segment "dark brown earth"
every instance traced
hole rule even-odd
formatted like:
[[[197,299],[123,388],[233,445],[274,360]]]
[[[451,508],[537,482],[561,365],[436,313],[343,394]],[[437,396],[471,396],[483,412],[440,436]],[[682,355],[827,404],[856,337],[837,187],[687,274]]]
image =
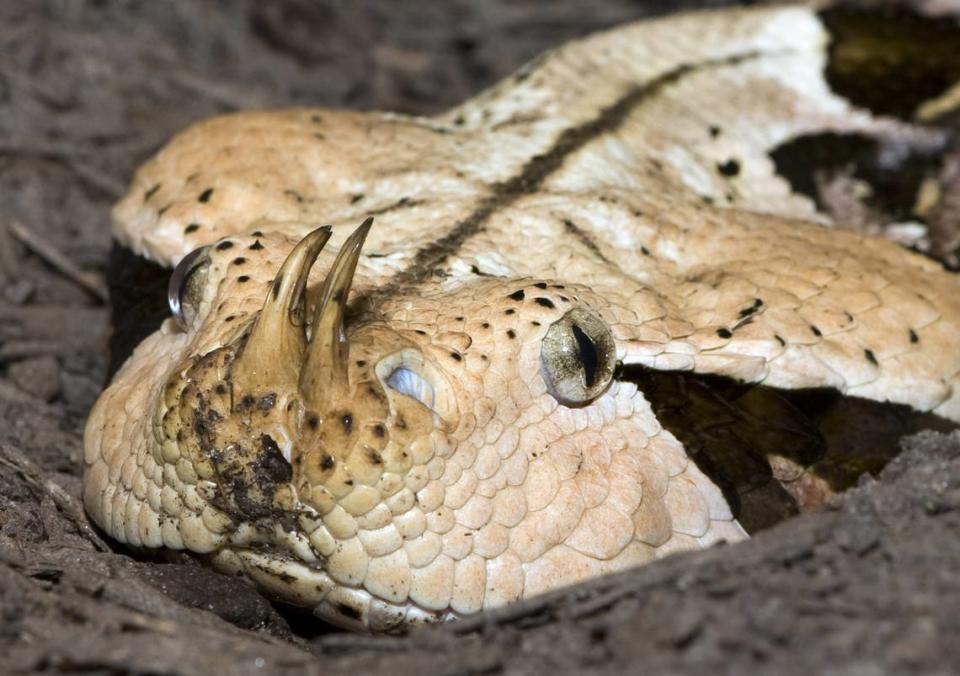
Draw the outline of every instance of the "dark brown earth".
[[[745,672],[868,674],[904,672],[951,673],[960,662],[960,435],[923,434],[903,440],[905,451],[875,479],[867,477],[824,512],[795,518],[741,545],[682,556],[456,624],[417,632],[407,639],[373,639],[332,631],[303,613],[272,605],[239,581],[214,574],[185,556],[159,562],[135,557],[101,538],[85,518],[79,499],[83,422],[106,376],[108,309],[100,295],[109,252],[108,211],[136,167],[173,133],[208,115],[241,108],[315,104],[431,113],[474,93],[545,48],[595,29],[668,9],[731,3],[605,0],[541,2],[514,0],[395,3],[274,0],[270,2],[118,2],[87,0],[5,1],[0,4],[0,673],[342,673],[439,674],[629,672]],[[930,225],[929,247],[949,264],[955,263],[960,197],[960,154],[949,143],[936,158],[893,169],[910,174],[911,191],[924,179],[936,184],[943,198],[921,214]],[[896,205],[852,201],[843,186],[877,170],[876,149],[857,147],[861,156],[804,179],[824,207],[866,229],[903,216]],[[935,12],[951,9],[949,0],[912,4]]]

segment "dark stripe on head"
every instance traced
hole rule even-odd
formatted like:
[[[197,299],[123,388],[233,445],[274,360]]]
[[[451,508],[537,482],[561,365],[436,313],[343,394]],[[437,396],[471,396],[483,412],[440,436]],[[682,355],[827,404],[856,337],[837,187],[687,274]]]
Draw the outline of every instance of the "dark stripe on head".
[[[647,82],[641,83],[627,89],[620,98],[598,112],[592,119],[564,130],[546,152],[531,157],[517,174],[506,180],[492,184],[490,193],[479,201],[475,209],[445,235],[434,240],[419,250],[410,266],[396,275],[383,293],[388,294],[400,288],[422,283],[430,279],[449,257],[457,252],[467,240],[482,231],[492,215],[524,196],[537,192],[549,177],[562,167],[567,158],[604,134],[617,130],[637,107],[687,75],[704,69],[733,65],[758,56],[755,51],[695,64],[684,64],[666,72]]]

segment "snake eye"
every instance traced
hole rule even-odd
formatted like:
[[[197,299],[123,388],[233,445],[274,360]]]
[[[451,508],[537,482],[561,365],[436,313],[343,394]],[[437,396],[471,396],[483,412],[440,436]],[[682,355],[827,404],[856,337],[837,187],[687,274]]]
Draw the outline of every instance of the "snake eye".
[[[177,265],[171,275],[168,285],[168,305],[173,316],[181,329],[186,330],[195,317],[203,294],[203,289],[210,263],[207,253],[207,247],[200,247],[187,254]]]
[[[549,392],[559,403],[572,407],[586,405],[604,393],[612,381],[616,363],[615,343],[609,327],[595,315],[581,308],[575,308],[551,325],[543,339],[541,349],[541,367]]]

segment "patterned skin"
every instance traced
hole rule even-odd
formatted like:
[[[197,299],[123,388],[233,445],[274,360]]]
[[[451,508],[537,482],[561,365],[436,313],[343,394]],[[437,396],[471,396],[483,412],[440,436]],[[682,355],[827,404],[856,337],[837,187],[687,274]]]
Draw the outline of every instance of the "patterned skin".
[[[718,374],[783,388],[827,387],[960,420],[960,283],[935,264],[885,241],[828,228],[810,203],[773,172],[770,149],[806,132],[898,130],[835,96],[823,81],[826,34],[816,14],[806,8],[782,7],[694,14],[632,25],[569,44],[454,110],[434,118],[318,110],[243,113],[213,119],[186,130],[143,167],[114,213],[116,237],[135,251],[170,266],[206,245],[185,269],[182,322],[169,319],[137,348],[99,400],[86,427],[85,506],[111,536],[135,546],[187,549],[334,623],[370,631],[397,631],[414,624],[463,616],[672,553],[745,537],[720,491],[660,424],[637,385],[617,377],[624,366]]]

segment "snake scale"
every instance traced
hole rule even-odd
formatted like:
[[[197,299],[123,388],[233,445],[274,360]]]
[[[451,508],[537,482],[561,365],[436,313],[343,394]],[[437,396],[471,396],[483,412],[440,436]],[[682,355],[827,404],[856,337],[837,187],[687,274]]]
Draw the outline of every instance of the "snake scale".
[[[127,360],[92,410],[85,435],[85,506],[104,532],[134,547],[190,550],[225,572],[244,575],[262,590],[346,627],[381,632],[467,615],[680,551],[747,537],[724,494],[659,420],[642,388],[624,372],[688,372],[781,388],[827,388],[960,421],[960,282],[938,264],[884,240],[835,228],[776,172],[770,150],[803,135],[909,132],[909,125],[859,108],[830,90],[824,76],[830,38],[820,14],[806,7],[783,6],[686,14],[629,25],[566,44],[465,103],[436,117],[310,109],[236,113],[202,122],[180,134],[141,168],[113,215],[116,239],[140,255],[174,268],[170,316]],[[783,459],[773,473],[799,499],[817,487],[813,478]]]

